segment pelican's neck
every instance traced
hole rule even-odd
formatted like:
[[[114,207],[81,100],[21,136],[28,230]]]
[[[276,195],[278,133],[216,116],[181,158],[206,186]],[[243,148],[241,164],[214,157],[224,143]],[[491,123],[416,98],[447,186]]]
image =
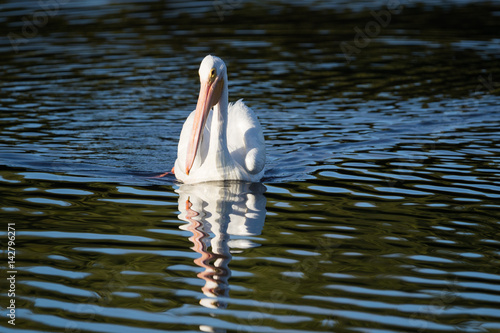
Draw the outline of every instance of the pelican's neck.
[[[228,92],[227,75],[224,78],[224,84],[219,102],[213,107],[213,112],[214,112],[212,120],[212,125],[214,129],[219,129],[215,132],[220,134],[220,138],[225,141],[227,140],[226,135],[227,128],[228,108]]]
[[[224,75],[224,84],[221,96],[219,101],[213,108],[212,122],[210,128],[210,139],[209,156],[215,156],[218,166],[219,167],[223,167],[228,165],[230,157],[229,151],[227,145],[227,134],[228,112],[229,103],[228,100],[228,92],[227,75]]]

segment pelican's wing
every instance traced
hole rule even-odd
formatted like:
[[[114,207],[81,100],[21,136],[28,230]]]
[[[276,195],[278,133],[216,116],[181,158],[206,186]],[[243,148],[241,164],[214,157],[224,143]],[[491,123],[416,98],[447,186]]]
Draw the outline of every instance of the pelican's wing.
[[[264,136],[258,119],[252,110],[245,105],[241,99],[235,103],[230,105],[228,115],[227,138],[228,147],[232,157],[249,173],[255,175],[263,172],[266,158]]]

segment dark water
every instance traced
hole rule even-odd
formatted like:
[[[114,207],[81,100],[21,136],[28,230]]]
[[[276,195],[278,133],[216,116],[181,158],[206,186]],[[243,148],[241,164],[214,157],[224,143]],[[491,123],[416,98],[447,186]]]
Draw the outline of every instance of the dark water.
[[[5,1],[0,4],[0,137],[1,235],[0,324],[1,332],[500,332],[500,6],[499,2],[454,1],[349,2],[295,1],[290,3],[233,1],[184,2],[56,0],[52,1]],[[209,52],[225,59],[229,69],[230,101],[244,98],[261,120],[267,141],[268,161],[263,184],[221,183],[188,186],[177,184],[173,178],[149,178],[170,169],[175,159],[177,139],[183,122],[197,101],[199,63]],[[15,259],[10,252],[8,227],[15,229]],[[15,326],[8,323],[10,301],[15,300]],[[15,271],[15,297],[9,295],[12,288],[9,271]]]

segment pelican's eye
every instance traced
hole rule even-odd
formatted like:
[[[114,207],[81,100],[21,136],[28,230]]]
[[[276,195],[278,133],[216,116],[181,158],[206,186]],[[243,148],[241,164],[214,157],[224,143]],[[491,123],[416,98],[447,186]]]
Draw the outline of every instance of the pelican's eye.
[[[211,80],[215,79],[216,73],[216,72],[215,68],[212,68],[210,72],[210,79],[213,79]]]

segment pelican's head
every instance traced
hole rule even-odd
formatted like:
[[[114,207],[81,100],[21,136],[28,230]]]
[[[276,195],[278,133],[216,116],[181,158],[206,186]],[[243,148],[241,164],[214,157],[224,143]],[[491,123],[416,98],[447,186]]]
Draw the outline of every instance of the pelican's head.
[[[210,55],[207,55],[203,60],[200,65],[199,71],[200,81],[202,83],[205,81],[209,81],[215,79],[213,78],[219,77],[223,79],[226,72],[226,66],[223,60],[218,57]]]
[[[193,123],[193,127],[188,147],[186,165],[186,174],[189,174],[191,168],[192,168],[201,138],[202,133],[209,113],[213,106],[217,105],[221,98],[226,80],[227,80],[226,66],[222,59],[208,54],[202,61],[199,69],[200,83],[200,90]]]

